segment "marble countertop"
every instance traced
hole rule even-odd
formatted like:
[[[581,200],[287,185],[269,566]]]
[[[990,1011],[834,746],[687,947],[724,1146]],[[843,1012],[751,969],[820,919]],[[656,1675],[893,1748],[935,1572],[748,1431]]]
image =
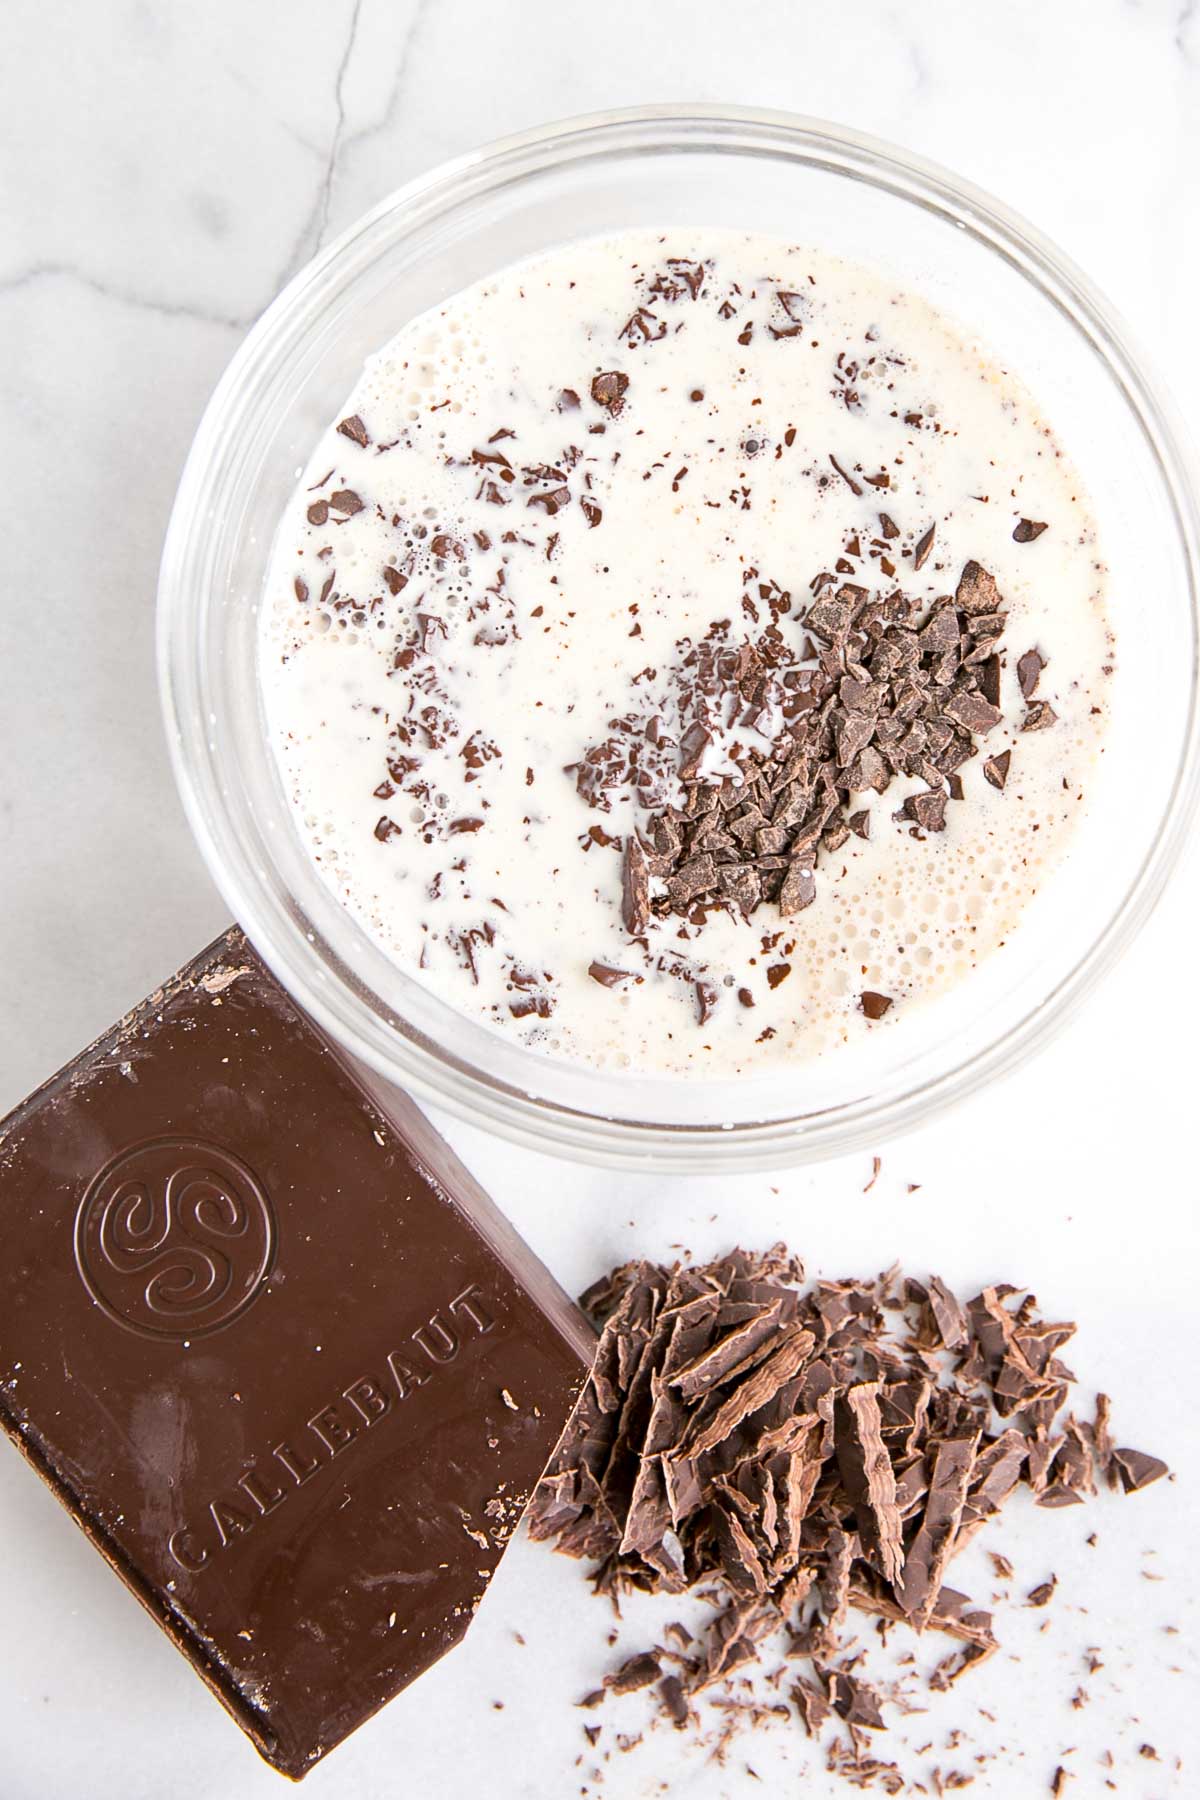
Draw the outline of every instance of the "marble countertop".
[[[1200,280],[1200,7],[1190,0],[1001,0],[994,6],[861,0],[836,8],[799,0],[614,0],[595,8],[450,0],[93,0],[6,0],[0,137],[6,229],[0,241],[0,455],[6,516],[0,633],[0,882],[7,942],[0,1010],[0,1112],[218,932],[228,916],[193,847],[170,778],[154,686],[153,609],[158,555],[177,477],[202,406],[241,335],[291,273],[361,211],[411,175],[490,138],[574,111],[662,100],[733,101],[822,115],[907,144],[989,188],[1060,242],[1122,309],[1194,420],[1200,412],[1194,317]],[[1179,1477],[1132,1502],[1008,1520],[999,1536],[1026,1589],[1056,1570],[1060,1589],[1040,1635],[1019,1612],[987,1684],[946,1697],[928,1714],[926,1775],[960,1725],[1003,1756],[974,1773],[973,1795],[1041,1795],[1061,1761],[1082,1800],[1112,1780],[1141,1800],[1197,1791],[1196,1574],[1188,1559],[1200,1450],[1187,1394],[1151,1386],[1103,1321],[1124,1291],[1186,1368],[1196,1316],[1184,1279],[1196,1265],[1194,1036],[1200,969],[1193,947],[1200,869],[1193,849],[1147,930],[1083,1013],[1033,1065],[884,1153],[881,1177],[864,1200],[865,1157],[768,1179],[651,1181],[541,1163],[452,1122],[446,1134],[569,1289],[616,1259],[685,1241],[698,1252],[784,1236],[828,1275],[904,1260],[964,1286],[1010,1272],[1035,1283],[1049,1311],[1077,1309],[1081,1382],[1108,1389],[1136,1441],[1169,1457]],[[104,1800],[251,1800],[283,1791],[19,1459],[0,1447],[0,1796],[12,1800],[77,1793]],[[313,1798],[595,1792],[574,1700],[592,1682],[605,1629],[574,1567],[516,1544],[466,1643],[309,1778]],[[811,1770],[805,1793],[843,1792],[791,1732],[741,1746],[721,1768],[658,1734],[642,1753],[605,1764],[603,1794],[749,1795]],[[1070,1710],[1088,1644],[1110,1645],[1084,1711]]]

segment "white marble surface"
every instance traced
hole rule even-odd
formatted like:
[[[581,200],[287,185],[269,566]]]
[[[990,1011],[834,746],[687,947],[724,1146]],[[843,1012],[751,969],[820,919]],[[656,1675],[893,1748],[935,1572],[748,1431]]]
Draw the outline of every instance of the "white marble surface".
[[[397,182],[484,139],[574,111],[661,99],[739,101],[824,115],[906,143],[988,186],[1060,241],[1124,309],[1194,419],[1200,407],[1195,321],[1200,274],[1200,9],[1193,0],[925,0],[923,5],[803,0],[608,0],[603,7],[455,0],[5,0],[0,113],[0,457],[4,518],[0,653],[0,877],[7,954],[0,996],[0,1111],[214,934],[227,916],[192,846],[170,781],[153,685],[152,619],[157,557],[177,474],[202,405],[243,330],[308,254]],[[1077,1308],[1084,1329],[1075,1360],[1086,1386],[1106,1386],[1138,1440],[1170,1457],[1180,1477],[1131,1503],[1006,1521],[1000,1536],[1026,1587],[1056,1568],[1061,1590],[1049,1615],[1013,1614],[994,1676],[937,1704],[910,1739],[935,1746],[915,1767],[954,1764],[945,1740],[960,1725],[1009,1751],[977,1776],[972,1795],[1039,1796],[1062,1761],[1080,1797],[1107,1793],[1097,1753],[1111,1746],[1122,1793],[1151,1800],[1200,1788],[1195,1698],[1197,1579],[1187,1559],[1200,1467],[1194,1411],[1180,1382],[1153,1388],[1102,1323],[1107,1305],[1126,1288],[1186,1366],[1195,1316],[1183,1279],[1196,1258],[1194,1040],[1200,973],[1194,947],[1200,868],[1193,853],[1133,952],[1062,1038],[1004,1088],[884,1153],[884,1174],[863,1201],[864,1161],[766,1180],[651,1183],[538,1164],[459,1126],[448,1134],[568,1287],[584,1283],[613,1257],[685,1240],[697,1250],[784,1234],[828,1274],[870,1269],[898,1256],[963,1284],[1011,1274],[1035,1283],[1050,1312]],[[0,1798],[85,1794],[97,1800],[246,1800],[283,1791],[17,1458],[0,1447]],[[521,1545],[509,1556],[468,1642],[309,1779],[315,1798],[594,1793],[574,1699],[603,1652],[602,1621],[573,1568]],[[606,1767],[604,1794],[740,1795],[793,1787],[811,1758],[790,1730],[737,1750],[724,1770],[684,1755],[672,1733]],[[1084,1712],[1069,1709],[1088,1643],[1116,1643]]]

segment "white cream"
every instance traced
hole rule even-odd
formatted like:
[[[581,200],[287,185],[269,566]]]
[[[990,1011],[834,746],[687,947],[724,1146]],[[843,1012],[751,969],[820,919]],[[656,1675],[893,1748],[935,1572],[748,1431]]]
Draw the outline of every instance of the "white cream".
[[[330,424],[279,527],[264,608],[261,664],[269,725],[298,826],[328,884],[392,958],[454,1006],[543,1051],[610,1069],[725,1076],[800,1061],[865,1030],[902,1029],[906,1014],[1002,944],[1064,847],[1101,742],[1111,653],[1094,528],[1071,465],[1020,383],[915,294],[897,291],[881,274],[766,238],[707,231],[584,241],[504,272],[407,325],[369,364],[339,417],[362,419],[365,447]],[[818,859],[816,903],[789,921],[765,904],[748,921],[712,915],[697,935],[676,918],[652,925],[647,954],[623,930],[619,850],[589,839],[590,827],[621,838],[640,816],[626,793],[606,813],[588,807],[567,771],[645,688],[665,692],[678,644],[725,618],[744,636],[760,581],[790,590],[797,647],[811,578],[833,566],[855,533],[864,553],[844,579],[925,600],[950,591],[971,557],[993,573],[1009,608],[1001,724],[961,772],[965,792],[942,834],[918,840],[891,817],[920,782],[898,778],[871,806],[873,836]],[[1035,645],[1048,660],[1038,690],[1059,716],[1051,730],[1022,734],[1016,658]],[[692,985],[657,965],[679,960],[717,986],[718,1005],[701,1028]],[[892,581],[868,552],[884,511],[897,524]],[[629,378],[616,413],[591,398],[594,377],[615,370]],[[866,1022],[857,1003],[864,988],[894,997],[883,1024]],[[1006,791],[984,782],[983,758],[1013,750]],[[588,976],[593,960],[643,977],[608,989]],[[911,546],[932,523],[935,549],[915,574]],[[1048,523],[1034,543],[1013,541],[1021,516]],[[728,741],[710,751],[704,773],[728,769]],[[565,486],[571,496],[552,511],[535,497]],[[550,1011],[513,1016],[536,993]],[[522,471],[543,465],[566,476],[530,480]],[[790,974],[773,988],[765,972],[785,962]],[[651,291],[661,271],[677,297]]]

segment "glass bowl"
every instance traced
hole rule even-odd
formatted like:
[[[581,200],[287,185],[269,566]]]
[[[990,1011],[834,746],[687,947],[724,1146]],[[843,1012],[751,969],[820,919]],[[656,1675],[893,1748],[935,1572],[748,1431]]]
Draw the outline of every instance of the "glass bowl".
[[[376,1071],[417,1095],[529,1146],[602,1162],[677,1170],[774,1167],[879,1141],[1023,1061],[1072,1010],[1145,920],[1176,858],[1196,791],[1198,522],[1195,492],[1179,427],[1108,305],[1046,239],[975,189],[910,155],[840,128],[779,114],[705,106],[616,111],[555,124],[464,157],[400,189],[303,270],[264,314],[234,357],[203,418],[182,478],[163,555],[159,597],[160,674],[172,754],[188,815],[214,877],[240,922],[280,980],[332,1036]],[[703,226],[759,230],[884,267],[960,321],[1024,379],[1080,470],[1100,525],[1119,655],[1102,773],[1068,851],[1008,942],[958,987],[865,1044],[767,1076],[726,1082],[621,1076],[552,1060],[460,1015],[394,967],[322,883],[295,828],[264,728],[256,668],[258,604],[277,521],[316,439],[353,387],[364,359],[413,316],[501,266],[570,239],[628,228]]]

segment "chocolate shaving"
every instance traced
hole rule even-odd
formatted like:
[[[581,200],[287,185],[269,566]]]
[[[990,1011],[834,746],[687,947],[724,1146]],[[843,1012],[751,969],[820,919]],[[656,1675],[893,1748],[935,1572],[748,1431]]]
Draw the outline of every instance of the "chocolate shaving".
[[[918,1631],[925,1627],[937,1603],[945,1569],[953,1554],[979,1440],[975,1433],[969,1437],[951,1437],[935,1445],[925,1507],[919,1528],[907,1551],[901,1580],[896,1584],[896,1597]]]
[[[649,902],[649,871],[644,848],[634,832],[626,840],[623,862],[623,889],[622,918],[628,933],[633,937],[641,937],[648,928],[650,915]]]
[[[837,1404],[835,1439],[838,1463],[844,1487],[857,1519],[860,1538],[869,1560],[877,1563],[887,1580],[895,1586],[899,1581],[905,1564],[893,1467],[882,1436],[878,1398],[881,1384],[877,1381],[853,1386]]]

